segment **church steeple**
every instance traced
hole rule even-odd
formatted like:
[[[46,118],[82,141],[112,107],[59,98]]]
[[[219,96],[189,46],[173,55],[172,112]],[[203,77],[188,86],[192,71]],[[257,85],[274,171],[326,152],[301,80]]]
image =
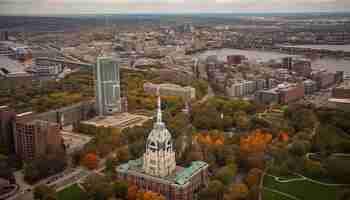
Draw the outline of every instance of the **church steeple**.
[[[156,94],[158,94],[157,101],[157,111],[156,115],[157,119],[153,129],[148,136],[146,146],[146,151],[143,156],[143,168],[145,172],[151,175],[161,177],[165,177],[173,173],[176,167],[175,154],[175,150],[174,152],[172,138],[170,133],[167,129],[163,121],[162,122],[161,100],[159,92],[159,87]]]
[[[162,115],[161,104],[161,100],[159,91],[159,87],[157,90],[157,96],[158,94],[157,101],[157,124],[161,124],[163,123],[162,120]]]

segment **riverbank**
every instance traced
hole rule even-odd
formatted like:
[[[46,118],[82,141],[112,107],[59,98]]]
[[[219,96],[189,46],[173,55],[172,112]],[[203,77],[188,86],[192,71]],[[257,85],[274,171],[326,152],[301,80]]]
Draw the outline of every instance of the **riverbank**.
[[[193,54],[193,57],[203,61],[209,56],[214,55],[218,56],[219,60],[225,61],[228,55],[243,55],[251,62],[255,63],[268,62],[273,60],[277,61],[281,61],[282,58],[291,56],[297,58],[307,58],[306,56],[295,54],[282,53],[272,50],[243,49],[221,48],[223,49],[219,49],[207,50],[203,52]],[[331,72],[342,71],[350,74],[350,60],[342,58],[326,57],[319,57],[311,60],[311,64],[312,68],[317,69],[326,69]]]

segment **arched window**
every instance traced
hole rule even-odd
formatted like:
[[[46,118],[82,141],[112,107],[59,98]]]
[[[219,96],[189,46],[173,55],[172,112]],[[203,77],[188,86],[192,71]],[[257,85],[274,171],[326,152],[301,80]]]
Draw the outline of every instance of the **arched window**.
[[[167,142],[167,150],[168,152],[172,150],[172,144],[170,140]]]

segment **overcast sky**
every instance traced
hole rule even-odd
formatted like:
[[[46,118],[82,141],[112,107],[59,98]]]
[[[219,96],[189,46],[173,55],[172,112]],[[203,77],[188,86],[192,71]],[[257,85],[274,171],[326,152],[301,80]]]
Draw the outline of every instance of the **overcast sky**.
[[[11,14],[31,14],[35,15],[50,14],[92,14],[99,13],[103,14],[108,13],[197,13],[220,12],[294,12],[317,11],[350,11],[350,0],[0,0],[0,15]]]

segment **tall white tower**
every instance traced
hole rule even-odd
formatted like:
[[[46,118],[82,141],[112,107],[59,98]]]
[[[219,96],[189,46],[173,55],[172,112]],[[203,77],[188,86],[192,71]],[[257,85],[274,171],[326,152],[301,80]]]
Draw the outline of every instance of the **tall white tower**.
[[[106,115],[121,111],[120,87],[120,83],[119,68],[118,63],[116,60],[106,57],[97,57],[97,63],[95,69],[96,94],[96,99],[98,110],[100,115]]]
[[[150,133],[147,140],[146,147],[146,151],[143,156],[143,168],[146,173],[154,176],[161,177],[165,177],[173,173],[176,167],[175,152],[173,148],[173,143],[171,135],[162,121],[161,100],[158,92],[157,111],[157,120],[152,131]]]

